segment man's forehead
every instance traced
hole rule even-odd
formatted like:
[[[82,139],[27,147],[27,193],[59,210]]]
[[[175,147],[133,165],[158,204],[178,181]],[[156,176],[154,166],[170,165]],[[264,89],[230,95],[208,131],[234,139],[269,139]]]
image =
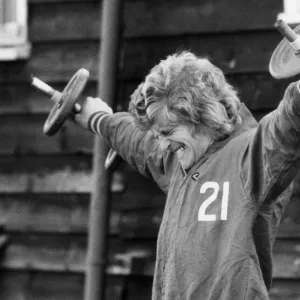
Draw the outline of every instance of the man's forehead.
[[[166,116],[161,112],[163,111],[155,111],[157,112],[153,115],[152,116],[152,127],[156,129],[157,130],[161,127],[169,126],[167,125],[170,124],[169,120],[167,120]]]
[[[149,117],[150,115],[151,122],[152,124],[151,129],[155,130],[158,134],[159,133],[163,131],[169,130],[175,127],[177,125],[173,122],[175,120],[171,121],[170,116],[171,116],[170,112],[165,109],[165,107],[161,106],[156,106],[154,103],[147,108],[147,113]]]

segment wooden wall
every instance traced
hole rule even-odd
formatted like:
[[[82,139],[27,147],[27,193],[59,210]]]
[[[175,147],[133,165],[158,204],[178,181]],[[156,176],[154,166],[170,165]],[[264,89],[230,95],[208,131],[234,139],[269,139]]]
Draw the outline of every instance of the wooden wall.
[[[0,288],[0,300],[38,299],[83,299],[84,265],[86,250],[89,199],[91,190],[91,166],[93,135],[72,124],[67,124],[52,139],[43,135],[42,128],[52,103],[29,86],[28,80],[31,73],[60,90],[81,66],[91,71],[91,77],[84,95],[96,96],[96,88],[100,23],[99,0],[29,0],[29,34],[32,45],[32,56],[28,61],[0,62],[0,222],[4,224],[10,241],[1,265]],[[119,95],[115,106],[116,110],[127,109],[129,96],[151,67],[167,55],[181,49],[191,50],[197,54],[207,56],[226,72],[230,81],[239,89],[241,97],[258,119],[277,106],[288,82],[275,80],[268,74],[268,65],[272,52],[282,38],[273,27],[277,14],[282,11],[282,0],[125,0],[124,20],[119,79]],[[156,239],[165,199],[157,187],[125,165],[113,175],[112,191],[113,210],[110,221],[107,299],[132,300],[150,299]],[[274,255],[274,283],[271,293],[271,299],[300,300],[300,207],[299,203],[300,187],[297,179],[296,188],[279,232]]]

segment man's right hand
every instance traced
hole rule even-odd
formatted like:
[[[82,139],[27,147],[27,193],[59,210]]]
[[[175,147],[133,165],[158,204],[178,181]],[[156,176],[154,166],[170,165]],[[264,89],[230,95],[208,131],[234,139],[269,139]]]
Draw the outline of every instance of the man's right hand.
[[[88,97],[83,101],[80,112],[74,115],[74,121],[83,127],[83,128],[88,129],[88,122],[90,118],[95,112],[99,112],[100,111],[105,112],[111,114],[113,113],[112,109],[108,106],[106,102],[103,101],[99,98]]]

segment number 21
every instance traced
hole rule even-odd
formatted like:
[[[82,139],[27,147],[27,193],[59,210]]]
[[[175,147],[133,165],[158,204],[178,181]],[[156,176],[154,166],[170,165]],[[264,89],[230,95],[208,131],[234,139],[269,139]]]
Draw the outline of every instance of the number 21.
[[[206,214],[206,210],[211,203],[216,200],[220,188],[218,183],[216,182],[206,182],[201,186],[200,191],[201,194],[205,193],[207,189],[213,189],[213,194],[206,199],[202,204],[200,207],[198,214],[198,221],[216,221],[216,215],[214,214]],[[228,205],[229,191],[229,183],[228,181],[223,183],[223,193],[221,205],[221,217],[220,215],[221,220],[227,220]]]

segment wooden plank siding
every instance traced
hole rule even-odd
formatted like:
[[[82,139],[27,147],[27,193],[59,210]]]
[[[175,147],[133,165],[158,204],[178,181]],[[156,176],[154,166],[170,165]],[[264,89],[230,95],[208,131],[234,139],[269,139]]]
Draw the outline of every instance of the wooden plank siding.
[[[230,1],[214,0],[215,1],[206,0],[202,1],[192,0],[181,1],[181,0],[166,1],[160,0],[156,1],[146,0],[142,1],[136,0],[126,0],[124,10],[124,36],[127,38],[132,38],[144,36],[163,36],[204,33],[234,31],[261,30],[270,29],[273,25],[277,15],[281,11],[283,6],[282,1],[278,0],[274,0],[272,4],[267,1],[251,0],[253,1],[242,1],[234,0]],[[90,38],[98,38],[100,25],[100,14],[98,8],[101,2],[93,0],[85,1],[51,0],[53,1],[37,0],[30,0],[30,13],[32,17],[30,24],[30,31],[31,37],[41,40],[47,39],[46,35],[43,34],[45,30],[50,31],[49,38],[54,39],[77,38],[81,39]],[[65,23],[66,19],[62,18],[62,14],[70,20],[75,19],[77,24],[72,26]],[[48,23],[51,27],[46,27]]]
[[[5,271],[2,279],[0,279],[0,295],[1,299],[14,300],[28,299],[41,300],[48,300],[52,299],[63,300],[83,300],[83,291],[84,281],[82,276],[78,274],[47,272],[25,272]],[[151,277],[131,276],[109,276],[107,286],[106,299],[149,300],[150,298],[152,281]],[[293,300],[298,299],[300,294],[299,287],[299,282],[275,281],[271,293],[271,300]]]
[[[4,224],[9,243],[1,262],[0,291],[0,300],[83,299],[84,271],[86,260],[90,195],[92,191],[92,163],[93,135],[70,122],[64,125],[57,135],[50,138],[43,135],[42,128],[53,103],[29,86],[29,79],[32,74],[61,91],[75,72],[83,67],[89,70],[91,75],[82,97],[97,96],[98,51],[101,46],[99,35],[101,25],[100,0],[29,0],[29,37],[32,44],[32,56],[27,60],[0,63],[0,223]],[[290,80],[274,80],[267,70],[272,52],[282,38],[273,26],[277,15],[283,9],[282,0],[252,1],[230,0],[125,0],[122,38],[118,80],[118,94],[114,107],[116,111],[126,110],[132,93],[151,67],[167,55],[179,50],[191,50],[199,55],[208,57],[225,72],[229,80],[237,89],[242,100],[251,110],[258,120],[270,111],[276,108]],[[111,185],[112,212],[110,217],[107,299],[125,300],[150,299],[155,257],[156,240],[166,197],[152,182],[138,174],[124,163],[113,175]],[[300,299],[300,225],[299,218],[300,174],[294,192],[279,230],[274,252],[274,282],[271,292],[271,300],[285,299],[290,300]]]
[[[39,300],[83,300],[84,277],[80,274],[72,273],[50,272],[28,271],[2,271],[3,276],[0,279],[0,295],[1,299],[14,300],[30,299]],[[106,294],[106,299],[121,299],[127,279],[123,276],[109,276],[108,279]]]
[[[268,72],[268,66],[271,55],[275,47],[281,39],[278,32],[272,31],[258,31],[260,32],[234,33],[230,33],[196,36],[148,38],[143,38],[125,41],[123,51],[124,60],[120,74],[120,79],[140,79],[144,77],[152,66],[157,63],[168,54],[178,51],[191,49],[199,55],[208,57],[227,74],[263,73]],[[76,72],[79,68],[83,67],[89,70],[91,74],[91,80],[97,80],[97,74],[99,40],[89,40],[77,41],[71,40],[66,43],[57,44],[50,41],[43,43],[37,43],[33,45],[32,56],[28,61],[20,61],[11,65],[6,63],[0,63],[0,82],[27,82],[32,74],[47,82],[68,81],[71,75]]]

